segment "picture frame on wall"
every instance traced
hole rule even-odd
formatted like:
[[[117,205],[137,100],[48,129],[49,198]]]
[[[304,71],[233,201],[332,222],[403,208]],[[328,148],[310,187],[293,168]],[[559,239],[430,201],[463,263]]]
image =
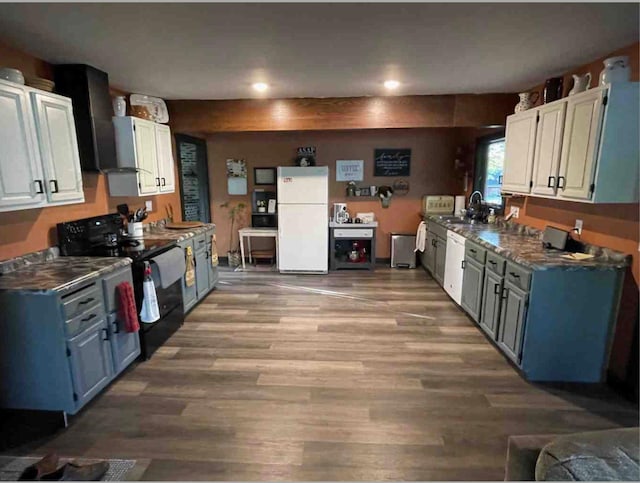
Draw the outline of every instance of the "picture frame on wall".
[[[254,185],[276,185],[276,167],[264,168],[260,168],[256,167],[254,170]]]

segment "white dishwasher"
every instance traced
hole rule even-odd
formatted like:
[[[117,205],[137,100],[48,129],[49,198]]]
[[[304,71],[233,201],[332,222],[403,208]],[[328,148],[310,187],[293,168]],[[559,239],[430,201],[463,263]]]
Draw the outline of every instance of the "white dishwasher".
[[[457,233],[450,230],[447,233],[447,243],[445,264],[444,287],[446,291],[455,302],[460,304],[461,302],[463,275],[463,263],[465,255],[465,238]]]

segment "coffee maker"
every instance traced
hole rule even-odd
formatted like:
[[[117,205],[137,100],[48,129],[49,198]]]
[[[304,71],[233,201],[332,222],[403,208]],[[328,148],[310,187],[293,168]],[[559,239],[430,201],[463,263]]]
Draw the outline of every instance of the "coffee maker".
[[[333,218],[334,222],[339,223],[346,223],[350,217],[348,212],[346,203],[333,203]]]

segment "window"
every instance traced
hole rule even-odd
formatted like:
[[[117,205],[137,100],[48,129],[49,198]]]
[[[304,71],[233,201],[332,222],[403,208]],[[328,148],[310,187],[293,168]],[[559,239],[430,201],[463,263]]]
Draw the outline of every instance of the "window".
[[[501,189],[504,163],[505,143],[504,133],[501,133],[479,139],[477,145],[474,189],[482,192],[484,200],[487,204],[499,209],[503,208],[503,200],[501,196]]]

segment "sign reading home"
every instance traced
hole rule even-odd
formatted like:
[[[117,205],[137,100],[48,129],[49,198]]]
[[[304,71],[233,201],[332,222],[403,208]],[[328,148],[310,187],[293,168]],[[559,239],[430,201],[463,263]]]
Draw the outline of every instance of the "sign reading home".
[[[363,181],[364,161],[362,160],[336,160],[336,181]]]
[[[374,176],[380,177],[410,176],[410,169],[411,149],[374,149]]]

